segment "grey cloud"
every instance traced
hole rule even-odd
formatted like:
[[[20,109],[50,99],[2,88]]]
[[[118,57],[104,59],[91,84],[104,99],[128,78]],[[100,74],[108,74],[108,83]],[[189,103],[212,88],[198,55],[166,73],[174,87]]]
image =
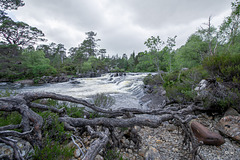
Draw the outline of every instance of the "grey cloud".
[[[127,7],[129,12],[132,12],[133,14],[132,18],[134,23],[150,28],[158,28],[170,24],[174,25],[179,24],[187,23],[200,18],[205,18],[212,15],[218,14],[227,9],[231,6],[229,2],[230,1],[222,0],[215,1],[211,0],[168,0],[170,1],[162,0],[132,0],[128,1],[122,1],[122,7]]]
[[[159,35],[164,41],[169,37],[177,35],[177,44],[181,45],[203,22],[207,22],[207,18],[211,15],[216,16],[230,9],[231,3],[227,0],[168,0],[170,1],[164,0],[25,0],[26,5],[11,13],[16,18],[40,29],[46,34],[46,38],[57,43],[62,43],[69,48],[81,43],[85,37],[85,32],[90,31],[98,32],[98,38],[102,39],[99,46],[108,50],[109,54],[120,54],[125,53],[130,54],[134,50],[137,52],[143,51],[147,48],[143,44],[145,40],[151,36],[155,36]],[[217,19],[221,21],[221,17]]]

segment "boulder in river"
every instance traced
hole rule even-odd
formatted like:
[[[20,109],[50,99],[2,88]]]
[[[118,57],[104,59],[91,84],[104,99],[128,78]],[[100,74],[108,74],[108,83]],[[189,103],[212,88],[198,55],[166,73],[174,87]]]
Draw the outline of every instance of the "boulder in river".
[[[64,75],[60,75],[62,76],[55,76],[57,77],[49,76],[44,76],[40,78],[33,80],[39,84],[49,83],[53,83],[66,82],[70,80],[70,78]]]
[[[82,82],[74,80],[69,82],[72,84],[80,84]]]
[[[33,85],[34,83],[34,81],[32,80],[19,80],[21,81],[17,81],[13,83],[15,84],[28,85]]]

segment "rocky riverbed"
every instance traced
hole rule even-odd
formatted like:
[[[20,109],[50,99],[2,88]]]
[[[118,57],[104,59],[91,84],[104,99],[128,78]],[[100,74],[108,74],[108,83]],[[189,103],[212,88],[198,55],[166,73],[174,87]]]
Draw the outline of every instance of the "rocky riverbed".
[[[180,160],[189,159],[188,156],[189,151],[184,149],[182,132],[181,129],[174,125],[167,122],[156,128],[142,127],[139,133],[142,138],[142,144],[141,149],[137,152],[132,153],[128,151],[123,151],[124,158],[133,159],[142,159],[142,160],[146,159],[151,160],[149,159],[164,160]],[[225,139],[225,143],[219,147],[207,145],[200,146],[200,154],[204,160],[240,160],[240,144],[227,138],[223,138]],[[199,115],[198,121],[211,130],[217,133],[217,124],[219,120],[219,117],[215,118],[210,117],[205,114]]]
[[[141,137],[142,141],[140,145],[141,146],[139,150],[133,149],[129,149],[130,148],[134,148],[134,143],[125,138],[121,141],[130,147],[128,149],[119,149],[115,150],[121,155],[123,159],[136,160],[189,160],[189,152],[186,147],[183,143],[183,137],[181,128],[174,125],[168,122],[165,122],[157,128],[141,127],[135,127]],[[223,145],[219,146],[204,145],[200,146],[199,151],[201,157],[205,160],[240,160],[240,144],[224,136],[225,143]],[[197,121],[204,125],[210,130],[214,132],[218,132],[217,125],[221,117],[216,117],[214,118],[205,114],[200,114]],[[84,141],[87,147],[93,140],[86,136],[85,139],[83,136],[83,143]],[[76,147],[74,160],[80,160],[80,153]],[[103,159],[103,152],[95,158],[99,160]]]
[[[182,133],[181,128],[174,125],[166,121],[157,128],[141,127],[135,127],[142,139],[139,150],[133,149],[116,149],[124,159],[135,160],[189,160],[189,152],[183,144],[183,137]],[[200,154],[204,160],[240,160],[240,145],[239,143],[228,138],[224,136],[225,143],[220,146],[203,145],[199,149]],[[199,122],[205,126],[209,129],[214,132],[218,132],[217,125],[221,117],[216,117],[214,118],[205,114],[200,114],[197,120]],[[86,134],[80,135],[86,148],[95,140]],[[0,146],[1,154],[6,154],[11,153],[11,148],[9,147]],[[27,151],[31,150],[28,146],[30,144],[21,142],[23,143],[19,143],[19,148]],[[80,151],[76,146],[73,159],[71,160],[80,160]],[[134,148],[134,143],[125,138],[121,141],[130,147],[128,148]],[[105,159],[103,157],[104,152],[100,152],[102,153],[95,158],[99,160]],[[75,147],[72,141],[69,145]],[[23,155],[25,155],[26,151],[23,151]],[[78,144],[82,147],[81,143]]]

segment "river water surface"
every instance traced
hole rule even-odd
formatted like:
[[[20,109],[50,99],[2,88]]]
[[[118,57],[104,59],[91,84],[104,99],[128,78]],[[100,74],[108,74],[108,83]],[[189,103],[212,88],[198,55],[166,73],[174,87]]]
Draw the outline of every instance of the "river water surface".
[[[1,84],[0,89],[4,89],[9,88],[15,90],[19,93],[28,92],[52,92],[64,95],[72,96],[77,98],[81,98],[89,100],[95,95],[99,93],[104,93],[110,95],[115,98],[115,104],[111,108],[115,109],[120,107],[127,108],[144,108],[139,104],[139,99],[143,94],[143,84],[142,80],[148,73],[127,73],[126,75],[114,77],[112,74],[105,74],[100,77],[92,78],[82,78],[74,79],[74,84],[70,81],[68,82],[51,84],[47,84],[31,86],[14,86],[7,84]]]

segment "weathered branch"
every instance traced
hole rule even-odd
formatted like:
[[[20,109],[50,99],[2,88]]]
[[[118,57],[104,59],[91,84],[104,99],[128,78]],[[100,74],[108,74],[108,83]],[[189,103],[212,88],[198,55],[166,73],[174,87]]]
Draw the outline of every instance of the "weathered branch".
[[[15,125],[9,125],[0,127],[0,131],[9,130],[17,129],[21,127],[21,125],[19,124]]]
[[[73,136],[71,136],[71,138],[73,142],[77,147],[84,157],[84,153],[80,147],[75,141]]]
[[[169,114],[167,114],[162,116],[157,119],[151,119],[143,117],[136,117],[128,119],[112,118],[104,118],[104,117],[92,119],[77,118],[65,117],[60,117],[59,119],[62,121],[66,122],[72,126],[75,127],[80,127],[89,125],[90,126],[94,126],[99,125],[107,127],[124,127],[143,126],[147,126],[156,128],[157,127],[163,122],[166,121],[173,119],[173,115]]]
[[[87,129],[91,136],[98,137],[100,137],[92,143],[87,151],[86,155],[83,158],[83,160],[94,160],[96,156],[100,151],[101,149],[105,147],[109,139],[108,137],[109,135],[110,134],[108,129],[106,127],[105,132],[96,132],[89,126],[87,126]]]
[[[42,117],[33,111],[27,106],[26,102],[21,95],[17,95],[17,96],[10,97],[6,97],[0,98],[0,111],[12,112],[15,111],[19,112],[22,116],[22,121],[20,125],[22,127],[23,131],[23,132],[27,132],[31,130],[31,122],[33,125],[33,130],[30,135],[31,136],[25,136],[25,140],[29,141],[32,144],[30,145],[41,147],[42,144],[41,139],[42,141],[41,129],[43,122],[43,121]],[[9,126],[5,126],[3,127],[8,127],[9,129]]]
[[[57,100],[66,101],[83,105],[97,112],[107,114],[111,116],[112,117],[121,116],[128,112],[130,112],[134,114],[146,114],[157,115],[168,114],[172,114],[172,112],[165,108],[164,111],[161,107],[161,109],[151,110],[143,110],[135,108],[122,108],[115,110],[110,110],[98,107],[97,107],[93,104],[88,102],[85,100],[79,98],[75,98],[70,96],[62,95],[49,92],[41,92],[37,93],[24,93],[19,95],[26,101],[28,105],[32,106],[34,104],[31,104],[32,101],[40,99],[49,98]],[[195,110],[204,110],[204,108],[191,105],[184,111],[185,113],[183,114],[187,114],[194,111]],[[62,112],[57,110],[52,107],[46,107],[39,105],[35,105],[35,107],[43,108],[53,110],[51,111]],[[1,102],[1,98],[0,100]]]
[[[0,136],[0,142],[5,143],[7,145],[11,146],[13,149],[13,159],[20,160],[24,160],[24,159],[21,155],[18,147],[15,141],[5,137],[1,138]]]
[[[62,114],[66,112],[65,108],[58,109],[52,106],[42,105],[44,104],[33,103],[29,103],[29,107],[32,108],[34,108],[42,110],[49,110],[55,113]]]
[[[16,131],[7,131],[9,130],[4,131],[0,131],[0,137],[3,137],[12,136],[21,138],[27,136],[25,135],[29,135],[33,130],[32,128],[32,130],[21,133]]]
[[[199,110],[203,111],[207,109],[193,105],[185,106],[172,106],[169,104],[167,104],[158,109],[152,110],[145,110],[134,108],[122,108],[115,110],[111,110],[100,108],[89,102],[85,100],[68,96],[53,93],[45,92],[40,92],[38,93],[24,93],[16,95],[16,96],[0,98],[0,111],[11,112],[15,111],[19,112],[22,116],[22,120],[21,124],[15,125],[11,125],[0,127],[0,140],[9,145],[14,149],[14,144],[6,140],[4,136],[10,136],[19,137],[24,139],[28,141],[33,146],[42,147],[42,138],[41,131],[43,123],[43,120],[41,116],[34,112],[31,108],[36,108],[40,110],[47,110],[60,114],[59,121],[64,123],[65,129],[70,130],[77,131],[77,127],[87,127],[88,132],[90,133],[92,137],[98,137],[98,139],[93,142],[85,155],[83,159],[94,159],[101,149],[106,145],[109,140],[109,128],[122,127],[147,126],[155,128],[159,126],[163,122],[171,120],[178,119],[182,124],[182,128],[186,127],[186,125],[192,117],[186,117],[190,114],[195,111]],[[104,117],[91,119],[79,118],[73,118],[67,116],[64,108],[60,109],[50,106],[34,103],[33,101],[40,99],[50,98],[56,100],[60,100],[83,105],[96,112],[101,113],[108,116]],[[104,132],[97,132],[92,129],[91,126],[102,126],[107,127]],[[159,115],[157,119],[150,119],[145,116],[141,116],[133,117],[137,114]],[[23,133],[18,132],[14,131],[5,131],[8,130],[15,129],[20,127],[23,131]],[[120,118],[115,118],[124,115],[131,115],[126,117],[126,119]],[[187,134],[188,140],[189,138],[191,142],[195,141],[191,138],[191,135]],[[185,132],[189,131],[188,127]],[[20,158],[16,153],[16,157]],[[116,117],[114,118],[110,118],[108,117]]]

